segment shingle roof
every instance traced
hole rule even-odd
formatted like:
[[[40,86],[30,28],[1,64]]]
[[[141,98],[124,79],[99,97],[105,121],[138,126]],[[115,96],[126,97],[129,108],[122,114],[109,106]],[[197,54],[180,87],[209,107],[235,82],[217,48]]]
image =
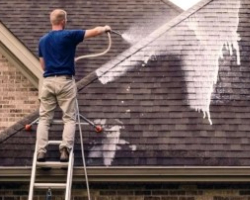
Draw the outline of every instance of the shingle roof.
[[[56,8],[61,8],[66,10],[68,14],[68,23],[67,28],[72,29],[89,29],[94,27],[108,24],[115,30],[122,33],[132,27],[137,27],[138,33],[143,37],[152,31],[160,25],[165,23],[182,12],[181,10],[174,6],[169,1],[154,0],[147,1],[135,0],[136,1],[122,0],[116,1],[112,0],[102,1],[87,1],[77,0],[73,2],[69,0],[64,1],[56,0],[51,1],[47,0],[37,3],[36,1],[26,0],[23,1],[13,0],[6,2],[0,2],[0,19],[11,32],[24,43],[27,48],[37,55],[37,44],[40,37],[50,30],[49,13]],[[95,59],[90,59],[79,62],[77,66],[77,79],[80,79],[123,51],[131,45],[119,37],[114,36],[111,50],[106,56]],[[85,41],[83,44],[79,45],[78,55],[94,53],[99,52],[105,49],[107,45],[107,38],[104,36]],[[144,28],[146,25],[147,29]]]
[[[63,1],[43,1],[38,4],[29,0],[20,2],[13,0],[1,4],[0,9],[0,19],[11,32],[32,52],[37,56],[37,41],[42,35],[50,29],[50,25],[48,21],[48,15],[51,10],[58,7],[67,10],[68,14],[68,28],[91,28],[100,25],[108,24],[114,29],[122,33],[127,30],[136,30],[139,37],[144,37],[160,25],[165,23],[183,11],[168,1],[128,1],[115,1],[111,0],[105,1],[89,1],[85,2],[81,1]],[[0,139],[2,142],[1,165],[6,166],[17,166],[30,165],[34,145],[35,133],[22,131],[21,130],[26,123],[35,119],[37,111],[11,127],[0,135]],[[120,38],[113,36],[111,51],[106,56],[91,60],[83,60],[77,64],[77,79],[80,79],[90,72],[97,68],[126,49],[131,45]],[[87,54],[101,51],[107,47],[107,38],[105,37],[85,41],[78,49],[78,55]],[[81,80],[79,87],[86,86],[87,77]],[[61,132],[62,126],[52,128],[52,134],[57,131]],[[138,36],[134,41],[138,40]],[[148,27],[146,30],[144,26]]]
[[[237,0],[204,0],[199,4],[154,31],[150,35],[102,66],[79,82],[79,101],[81,113],[98,123],[109,125],[113,130],[98,135],[89,127],[84,127],[84,134],[85,148],[88,165],[136,166],[140,165],[153,166],[242,166],[250,164],[248,156],[249,144],[249,88],[249,42],[247,33],[249,2]],[[1,151],[2,165],[30,165],[32,153],[27,151],[34,143],[34,132],[29,133],[22,131],[16,134],[1,144]],[[51,137],[60,136],[61,127],[53,127]],[[79,142],[77,138],[76,157],[80,157]],[[51,157],[57,157],[57,150],[51,151]],[[76,164],[80,164],[81,160],[77,159]],[[24,145],[19,142],[26,141]]]

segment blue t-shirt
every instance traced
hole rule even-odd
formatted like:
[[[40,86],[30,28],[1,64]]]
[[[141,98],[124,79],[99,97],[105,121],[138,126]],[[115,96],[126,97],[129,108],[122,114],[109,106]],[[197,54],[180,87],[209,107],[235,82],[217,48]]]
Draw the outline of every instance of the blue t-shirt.
[[[39,42],[39,57],[43,57],[45,62],[45,66],[44,77],[47,77],[55,75],[75,75],[75,69],[74,62],[76,47],[79,43],[83,41],[85,33],[85,30],[60,30],[56,31],[52,31],[48,33],[41,38]]]

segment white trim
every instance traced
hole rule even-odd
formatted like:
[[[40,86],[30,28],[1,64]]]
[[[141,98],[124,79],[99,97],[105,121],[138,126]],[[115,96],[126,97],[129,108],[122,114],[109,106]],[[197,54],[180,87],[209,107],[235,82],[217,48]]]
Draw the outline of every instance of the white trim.
[[[39,89],[42,79],[42,70],[40,66],[40,64],[37,58],[19,41],[0,21],[0,52],[12,63],[20,70],[25,77],[29,79],[34,86]]]

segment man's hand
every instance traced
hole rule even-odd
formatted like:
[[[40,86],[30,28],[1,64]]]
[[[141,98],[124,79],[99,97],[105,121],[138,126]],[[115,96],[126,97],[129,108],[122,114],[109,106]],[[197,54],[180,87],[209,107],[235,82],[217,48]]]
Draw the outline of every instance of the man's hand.
[[[104,27],[105,32],[107,32],[111,31],[111,27],[107,25],[105,26]]]
[[[97,27],[96,27],[93,29],[86,30],[84,38],[86,39],[87,38],[95,37],[111,30],[111,27],[106,25],[107,26]]]

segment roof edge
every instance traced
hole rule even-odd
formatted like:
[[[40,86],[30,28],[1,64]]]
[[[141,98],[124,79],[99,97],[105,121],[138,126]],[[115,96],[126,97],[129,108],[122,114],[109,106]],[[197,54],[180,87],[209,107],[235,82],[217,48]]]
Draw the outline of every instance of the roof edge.
[[[8,29],[0,20],[0,42],[1,46],[0,51],[13,65],[17,67],[26,78],[30,80],[33,85],[38,89],[42,79],[42,70],[40,66],[40,64],[37,58],[28,50],[26,46],[23,45]]]
[[[205,183],[214,182],[225,182],[229,183],[238,182],[250,182],[250,167],[233,167],[229,166],[221,167],[215,167],[211,166],[203,167],[177,167],[171,166],[169,167],[87,167],[88,175],[90,182],[169,182],[207,182]],[[30,182],[31,167],[0,167],[0,182]],[[52,178],[59,182],[65,179],[66,170],[55,169],[51,169],[49,178],[47,175],[48,171],[41,169],[37,171],[37,181],[47,181]],[[83,177],[84,171],[83,167],[75,167],[74,169],[73,182],[83,182]]]
[[[16,123],[5,130],[1,132],[0,133],[0,143],[4,142],[6,140],[10,137],[17,133],[18,132],[24,129],[26,124],[28,124],[33,121],[37,118],[38,118],[38,110],[36,110],[36,111],[23,118],[17,122]]]
[[[184,12],[184,10],[180,7],[173,3],[168,0],[160,0],[161,2],[165,4],[178,11],[179,12]]]

